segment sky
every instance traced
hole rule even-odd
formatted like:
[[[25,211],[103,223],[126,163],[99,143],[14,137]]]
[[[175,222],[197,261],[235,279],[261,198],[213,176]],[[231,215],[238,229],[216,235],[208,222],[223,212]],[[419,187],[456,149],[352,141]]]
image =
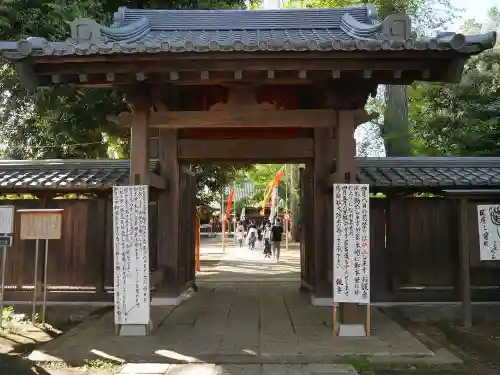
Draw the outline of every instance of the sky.
[[[456,29],[462,24],[464,20],[469,19],[474,19],[480,22],[486,18],[487,11],[492,7],[496,5],[496,6],[500,7],[500,0],[451,0],[453,5],[461,9],[465,10],[461,18],[455,21],[453,25],[450,26],[450,30]]]
[[[453,24],[449,26],[449,31],[454,31],[462,24],[465,19],[473,18],[481,22],[486,16],[487,10],[492,7],[496,5],[500,7],[500,0],[451,0],[452,4],[457,8],[465,10],[460,18],[456,20]],[[279,4],[284,0],[263,0],[263,7],[267,9],[274,9],[279,7]]]

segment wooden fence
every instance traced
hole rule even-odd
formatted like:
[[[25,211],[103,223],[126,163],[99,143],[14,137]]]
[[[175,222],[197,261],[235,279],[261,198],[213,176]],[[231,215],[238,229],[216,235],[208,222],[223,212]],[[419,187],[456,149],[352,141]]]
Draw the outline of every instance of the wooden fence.
[[[67,200],[54,199],[48,202],[47,206],[43,206],[43,201],[37,200],[26,200],[4,201],[4,204],[14,204],[16,209],[33,208],[55,208],[64,209],[62,227],[62,239],[49,241],[48,264],[48,283],[50,292],[48,298],[54,300],[111,300],[111,295],[107,291],[113,284],[113,251],[112,204],[111,199],[101,199]],[[10,300],[24,300],[32,298],[34,275],[35,241],[20,240],[19,235],[20,215],[16,213],[15,221],[14,246],[8,249],[5,280],[7,288],[5,299]],[[157,224],[156,203],[152,202],[150,206],[150,265],[152,270],[156,269],[157,255],[156,250]],[[43,262],[39,261],[39,285],[41,285],[43,274],[42,270]],[[40,258],[43,259],[45,241],[40,241]]]
[[[434,198],[371,199],[371,239],[372,301],[434,301],[459,300],[458,221],[458,202],[450,199]],[[62,240],[49,241],[49,262],[48,283],[50,287],[49,300],[111,300],[111,295],[106,292],[113,283],[112,212],[112,201],[103,199],[49,201],[47,208],[64,208]],[[8,250],[8,258],[6,270],[7,300],[30,299],[32,287],[35,245],[34,241],[20,241],[19,236],[19,216],[16,214],[14,246]],[[469,206],[469,223],[468,228],[471,257],[471,277],[473,300],[500,300],[500,269],[479,262],[475,204],[490,202],[470,201]],[[157,211],[154,202],[150,207],[150,248],[151,270],[156,268]],[[13,204],[18,208],[41,208],[42,202],[37,200],[5,201],[5,204]],[[42,257],[44,244],[42,240],[40,245]]]

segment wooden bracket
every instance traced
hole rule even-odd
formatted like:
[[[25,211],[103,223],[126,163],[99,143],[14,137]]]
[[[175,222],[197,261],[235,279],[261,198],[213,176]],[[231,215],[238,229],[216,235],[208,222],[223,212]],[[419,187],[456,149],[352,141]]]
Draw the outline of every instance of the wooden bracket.
[[[163,190],[165,190],[167,186],[165,179],[161,176],[153,173],[154,172],[149,172],[148,180],[148,184],[152,187]]]

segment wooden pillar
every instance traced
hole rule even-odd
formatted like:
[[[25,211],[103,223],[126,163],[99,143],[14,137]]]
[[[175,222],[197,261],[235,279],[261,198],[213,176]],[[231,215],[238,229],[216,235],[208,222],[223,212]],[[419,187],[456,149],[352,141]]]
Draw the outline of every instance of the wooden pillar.
[[[459,207],[460,222],[459,231],[460,235],[459,240],[460,268],[460,287],[462,306],[462,311],[463,325],[467,328],[471,327],[472,323],[471,289],[470,280],[470,256],[468,243],[467,218],[467,199],[461,197]]]
[[[131,138],[130,155],[131,164],[130,185],[147,185],[149,173],[149,144],[148,133],[149,117],[151,104],[149,94],[146,88],[141,87],[130,96],[130,100],[132,105]]]
[[[315,266],[314,285],[314,296],[317,298],[332,298],[332,276],[333,262],[332,258],[333,238],[333,196],[331,192],[326,189],[332,169],[335,151],[333,127],[327,128],[314,128],[314,151],[313,174],[313,227],[314,239],[314,262]],[[332,124],[337,119],[332,118]]]
[[[178,131],[174,129],[161,129],[159,137],[160,157],[160,174],[165,179],[167,189],[159,192],[158,209],[158,265],[164,269],[163,278],[163,282],[157,287],[160,293],[172,296],[178,296],[180,292],[180,286],[178,281],[179,267],[179,256],[178,252],[179,246],[179,224],[180,172],[178,157]]]
[[[338,114],[338,121],[336,129],[336,160],[335,183],[356,183],[356,167],[355,163],[356,147],[356,143],[354,137],[354,131],[357,125],[357,115],[359,115],[359,111],[341,110]],[[339,307],[339,319],[341,324],[364,324],[365,320],[364,311],[359,305],[342,303]],[[333,216],[332,218],[332,229],[333,227]],[[330,267],[334,266],[331,263]]]

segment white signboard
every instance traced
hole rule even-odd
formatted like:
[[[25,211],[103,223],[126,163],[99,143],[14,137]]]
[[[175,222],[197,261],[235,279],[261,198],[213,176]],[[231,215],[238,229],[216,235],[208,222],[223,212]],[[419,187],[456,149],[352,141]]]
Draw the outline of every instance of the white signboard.
[[[334,208],[334,233],[333,286],[333,298],[335,303],[351,303],[366,304],[370,303],[370,268],[369,233],[370,229],[369,222],[369,184],[334,184]]]
[[[479,240],[480,256],[480,260],[500,260],[500,205],[477,205],[478,220]]]
[[[0,234],[12,234],[13,232],[14,212],[14,206],[0,206]]]
[[[150,294],[148,210],[148,186],[142,185],[134,186],[114,186],[113,191],[113,224],[114,246],[114,292],[115,324],[138,324],[150,324]]]

